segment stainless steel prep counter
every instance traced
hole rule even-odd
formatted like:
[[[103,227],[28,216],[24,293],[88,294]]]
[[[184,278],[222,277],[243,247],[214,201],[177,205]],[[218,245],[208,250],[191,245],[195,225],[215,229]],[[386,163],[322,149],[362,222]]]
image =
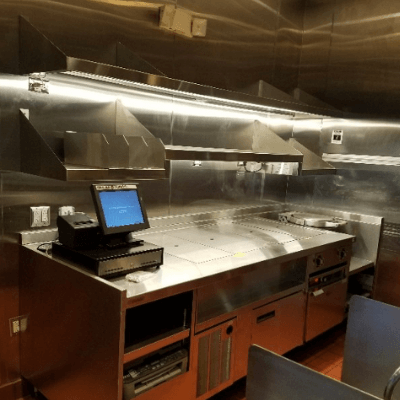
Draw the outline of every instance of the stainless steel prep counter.
[[[150,231],[137,236],[151,243],[164,247],[164,265],[154,273],[154,277],[141,283],[130,283],[123,277],[110,280],[113,284],[127,291],[127,297],[133,297],[179,285],[187,285],[192,288],[200,286],[206,283],[238,274],[247,267],[262,263],[266,266],[287,261],[321,251],[328,247],[335,245],[339,246],[353,237],[350,235],[311,228],[298,227],[273,221],[257,216],[234,219],[226,219],[204,224],[196,223],[154,232]]]
[[[114,286],[122,291],[126,291],[126,298],[140,297],[142,302],[148,294],[155,292],[162,298],[162,291],[167,291],[169,296],[176,288],[177,292],[188,290],[243,273],[248,268],[262,263],[266,268],[270,265],[285,262],[312,254],[333,246],[340,246],[350,239],[354,240],[353,236],[346,234],[328,231],[320,229],[296,226],[266,219],[261,214],[201,222],[194,222],[175,224],[159,228],[151,228],[135,236],[149,242],[164,247],[164,264],[154,272],[154,276],[140,283],[136,283],[126,280],[124,276],[104,281]],[[73,268],[77,268],[90,275],[94,275],[91,271],[69,261],[53,257]],[[39,244],[35,243],[24,246],[34,251]]]
[[[321,254],[333,255],[336,259],[344,247],[350,250],[354,235],[294,226],[266,219],[263,212],[243,215],[225,215],[220,218],[206,218],[198,219],[168,218],[136,236],[165,248],[164,263],[151,278],[141,283],[130,282],[123,277],[107,280],[97,276],[85,267],[39,251],[37,242],[21,246],[21,313],[28,316],[28,328],[21,337],[21,374],[51,400],[61,400],[60,392],[75,398],[121,400],[123,389],[122,376],[131,364],[154,352],[183,341],[190,355],[188,371],[142,395],[144,400],[155,398],[171,399],[178,387],[188,393],[188,399],[195,399],[200,391],[205,399],[246,374],[248,345],[268,340],[267,345],[283,353],[303,343],[307,280],[306,271],[316,267],[315,262]],[[208,367],[202,372],[203,345],[209,341],[215,344],[218,354],[226,354],[226,364],[229,368],[229,379],[218,381],[221,376],[218,371],[216,385],[203,389],[199,382],[208,382]],[[145,339],[136,341],[135,334],[151,323],[152,327]],[[165,331],[164,321],[169,324],[169,319],[179,322]],[[347,269],[351,250],[346,257]],[[231,352],[229,358],[223,348]]]

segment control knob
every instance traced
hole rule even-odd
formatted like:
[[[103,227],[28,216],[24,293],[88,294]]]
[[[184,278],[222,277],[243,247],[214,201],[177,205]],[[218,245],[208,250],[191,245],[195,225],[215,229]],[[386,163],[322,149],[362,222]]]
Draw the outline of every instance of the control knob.
[[[315,267],[319,268],[323,266],[324,264],[324,259],[322,255],[318,255],[318,256],[314,258],[314,263]]]
[[[338,250],[338,255],[340,260],[343,260],[345,257],[346,259],[347,253],[345,248],[341,248],[343,249]]]

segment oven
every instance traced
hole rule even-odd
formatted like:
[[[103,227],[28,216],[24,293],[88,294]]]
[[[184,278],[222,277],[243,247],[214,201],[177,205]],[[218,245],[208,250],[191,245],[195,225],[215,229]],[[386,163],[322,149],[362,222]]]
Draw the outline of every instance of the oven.
[[[351,253],[351,246],[346,246],[342,247],[333,247],[322,252],[314,254],[308,258],[307,273],[307,302],[305,332],[305,341],[308,341],[331,328],[341,323],[345,317],[349,268]]]

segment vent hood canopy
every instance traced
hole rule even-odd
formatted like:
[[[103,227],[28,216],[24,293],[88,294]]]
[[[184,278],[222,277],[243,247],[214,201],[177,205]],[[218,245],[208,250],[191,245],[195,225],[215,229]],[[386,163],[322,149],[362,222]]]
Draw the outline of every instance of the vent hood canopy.
[[[105,64],[68,56],[23,17],[19,17],[20,37],[20,74],[45,73],[70,75],[143,89],[176,97],[198,101],[211,105],[222,105],[247,110],[277,114],[291,118],[312,118],[319,115],[342,116],[340,111],[322,109],[297,101],[289,101],[283,98],[267,98],[230,91],[168,78],[152,66],[118,42],[116,49],[115,65]],[[23,142],[27,136],[37,142],[41,142],[42,149],[57,166],[51,176],[43,171],[42,166],[31,167],[36,163],[24,161],[20,170],[65,180],[96,179],[159,179],[167,177],[168,160],[228,161],[245,162],[267,162],[299,163],[298,171],[302,175],[335,173],[335,169],[294,139],[284,140],[261,122],[255,120],[246,134],[251,139],[251,148],[241,148],[239,143],[221,148],[210,148],[168,145],[164,146],[160,140],[143,133],[135,138],[120,125],[126,142],[135,142],[136,149],[147,148],[152,141],[157,160],[151,155],[138,169],[139,163],[132,168],[107,163],[102,167],[101,162],[83,163],[82,158],[74,160],[73,144],[66,152],[66,157],[63,161],[54,154],[32,125],[22,117],[21,131],[31,132],[20,135]],[[100,143],[101,155],[110,149],[110,139],[101,135],[97,137],[69,134],[67,139],[69,144],[75,142],[80,148],[86,147],[90,153],[92,146],[88,143]],[[128,145],[124,150],[130,160],[135,158]],[[128,131],[135,117],[130,114],[132,118],[128,118]],[[166,169],[160,160],[162,153],[164,158]],[[122,107],[117,107],[116,111],[121,113]],[[121,138],[111,140],[125,142]],[[143,156],[135,161],[142,162]],[[149,159],[152,165],[148,168]],[[21,141],[21,149],[25,146]],[[121,114],[128,115],[129,111]]]
[[[200,147],[164,145],[161,140],[153,136],[119,100],[100,109],[96,112],[103,114],[108,128],[102,133],[86,132],[91,123],[83,125],[79,124],[71,131],[61,127],[66,125],[66,117],[52,115],[52,126],[60,126],[57,132],[46,130],[46,114],[40,116],[30,115],[31,121],[21,112],[20,119],[21,172],[67,181],[87,180],[150,179],[164,179],[169,177],[169,160],[215,161],[236,162],[291,162],[300,165],[303,159],[302,153],[290,146],[267,126],[258,121],[251,123],[238,134],[239,139],[227,144],[236,145],[240,148],[208,148]]]
[[[237,139],[224,148],[208,148],[184,146],[165,146],[166,152],[166,159],[171,160],[187,160],[210,161],[255,162],[280,162],[278,161],[302,163],[303,159],[303,154],[290,145],[284,140],[274,133],[269,127],[258,121],[256,121],[243,128],[241,132],[237,132]],[[251,148],[247,148],[241,143],[248,143]],[[234,144],[237,148],[229,148]]]
[[[139,87],[144,86],[149,90],[190,98],[194,97],[210,104],[214,103],[234,106],[257,111],[272,112],[294,116],[300,115],[327,115],[334,117],[341,117],[343,113],[333,110],[323,110],[323,114],[321,114],[321,109],[297,102],[288,102],[275,99],[254,96],[192,83],[166,77],[158,70],[136,55],[126,47],[118,42],[114,65],[94,62],[89,60],[68,56],[38,30],[24,17],[20,16],[19,20],[20,38],[20,52],[19,69],[16,73],[24,75],[35,73],[61,73],[123,85]]]
[[[288,144],[302,153],[304,157],[303,160],[301,172],[301,175],[331,175],[336,174],[336,168],[308,149],[296,140],[297,139],[292,138],[288,140]]]
[[[37,131],[33,123],[20,111],[20,136],[21,172],[67,181],[94,180],[115,180],[126,179],[145,180],[164,179],[168,178],[168,165],[165,161],[165,150],[162,141],[154,136],[118,101],[108,106],[107,113],[113,121],[114,131],[110,131],[108,134],[87,132],[52,132],[46,133]]]

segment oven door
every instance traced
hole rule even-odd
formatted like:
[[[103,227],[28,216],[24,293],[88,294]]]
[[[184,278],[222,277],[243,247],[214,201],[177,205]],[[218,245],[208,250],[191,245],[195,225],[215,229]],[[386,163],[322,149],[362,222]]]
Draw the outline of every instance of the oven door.
[[[345,313],[347,292],[348,280],[346,278],[339,281],[323,287],[317,290],[315,289],[308,293],[305,335],[305,341],[309,341],[315,337],[342,322],[345,317]]]

